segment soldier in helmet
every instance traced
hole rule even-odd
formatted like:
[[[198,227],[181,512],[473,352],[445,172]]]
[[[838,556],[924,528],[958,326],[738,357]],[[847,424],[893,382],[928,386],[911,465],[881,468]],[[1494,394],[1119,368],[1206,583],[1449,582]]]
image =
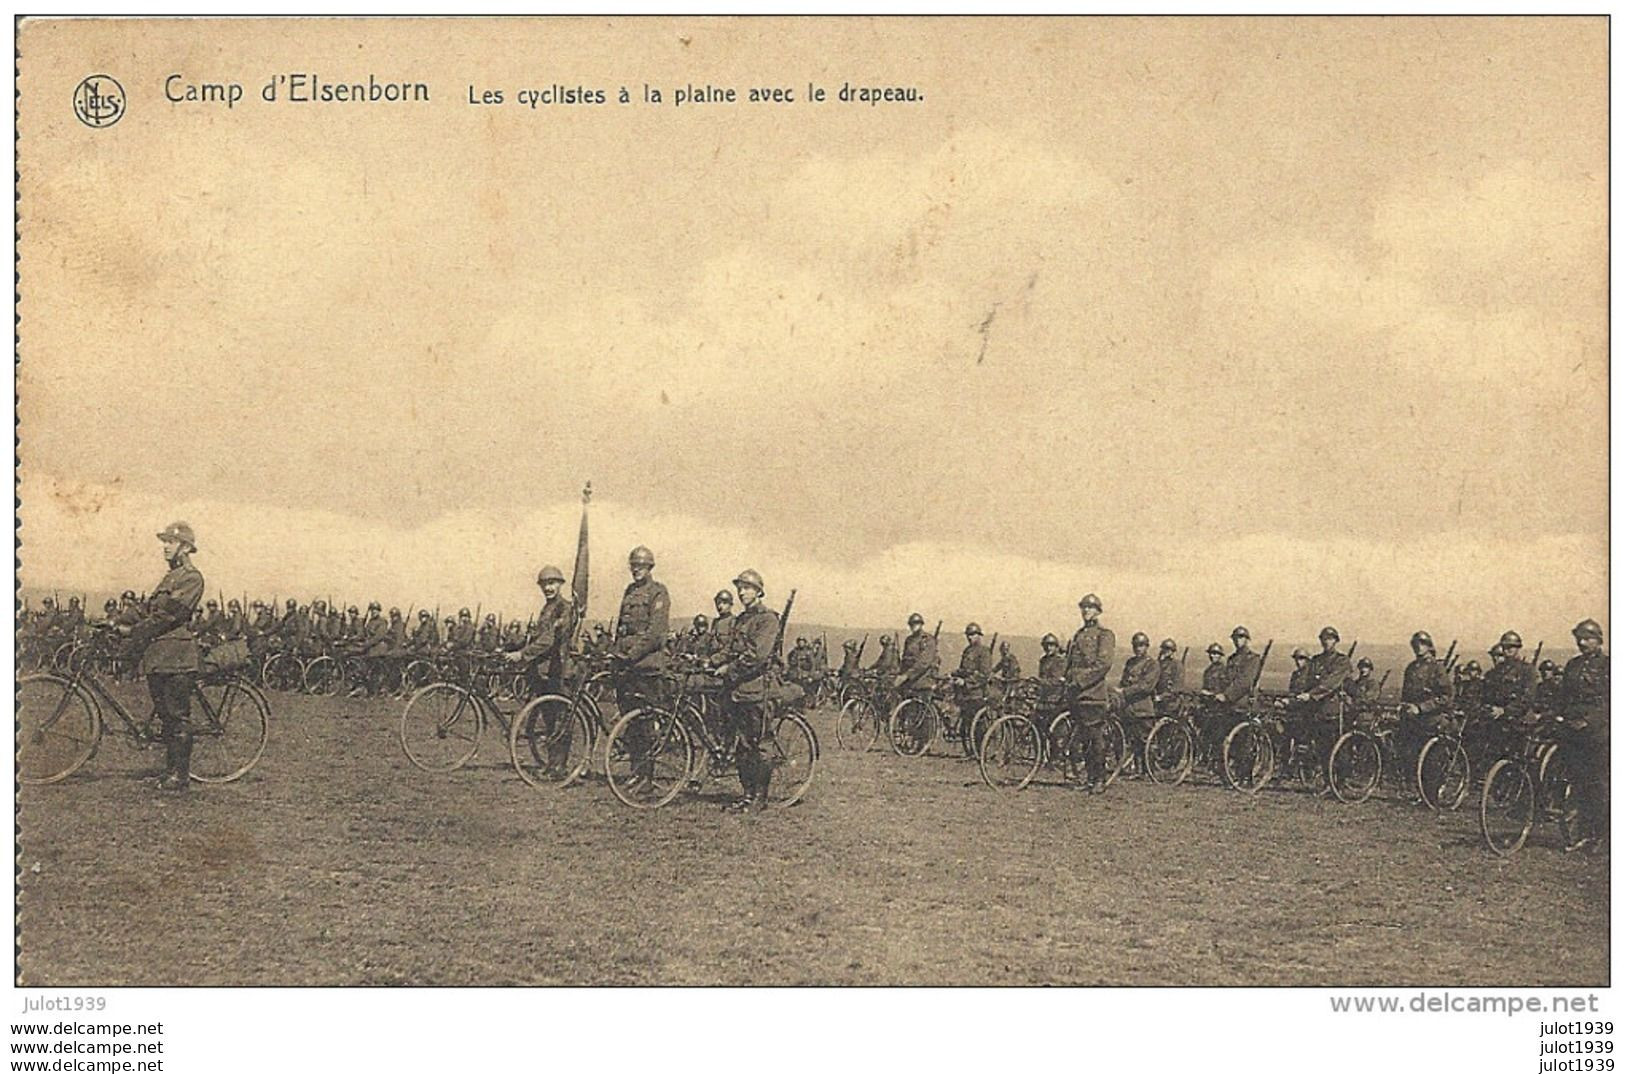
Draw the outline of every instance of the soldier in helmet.
[[[470,610],[465,607],[459,610],[456,624],[447,630],[447,644],[455,652],[466,652],[474,648],[477,638],[477,630]]]
[[[1345,681],[1343,689],[1352,712],[1364,712],[1377,701],[1379,682],[1374,676],[1374,663],[1369,658],[1361,657],[1356,665],[1356,676]]]
[[[532,640],[521,648],[506,654],[507,661],[528,665],[533,696],[562,692],[568,674],[569,642],[575,628],[575,609],[562,595],[565,579],[560,568],[547,564],[539,572],[536,580],[545,601],[538,615],[536,631]]]
[[[408,652],[416,656],[422,656],[431,653],[439,648],[441,643],[439,628],[433,614],[427,609],[421,609],[418,614],[418,622],[413,629],[407,645]]]
[[[1509,630],[1502,635],[1495,648],[1500,650],[1500,655],[1493,667],[1485,675],[1483,681],[1481,703],[1487,707],[1492,718],[1520,721],[1529,713],[1537,672],[1523,657],[1521,636],[1517,632]]]
[[[1157,667],[1158,672],[1155,692],[1157,715],[1170,715],[1177,711],[1179,694],[1183,691],[1183,664],[1178,655],[1178,646],[1174,639],[1166,638],[1160,642]]]
[[[1262,672],[1263,660],[1261,655],[1250,649],[1250,631],[1242,624],[1233,629],[1231,636],[1233,651],[1226,660],[1222,674],[1214,675],[1215,687],[1210,691],[1204,688],[1205,714],[1200,730],[1208,747],[1216,754],[1230,731],[1246,717]],[[1208,649],[1211,655],[1216,643]]]
[[[1531,710],[1539,714],[1544,715],[1557,712],[1561,686],[1558,666],[1549,658],[1541,661],[1538,667],[1538,679],[1534,686],[1531,698]]]
[[[670,663],[664,644],[669,629],[670,599],[666,587],[651,577],[656,561],[648,547],[638,546],[629,555],[629,570],[633,580],[625,589],[618,616],[611,656],[616,664],[615,682],[618,706],[623,713],[659,700],[661,675]],[[641,741],[632,741],[639,729],[634,727],[628,737],[628,748],[635,760],[633,794],[652,791],[654,759]]]
[[[734,598],[731,590],[723,589],[717,592],[714,598],[716,614],[712,620],[706,650],[710,656],[727,652],[730,642],[730,637],[735,625],[733,612]]]
[[[147,678],[148,686],[161,726],[166,749],[166,766],[157,786],[167,791],[185,791],[189,786],[192,734],[189,726],[190,702],[200,668],[200,648],[187,626],[206,588],[202,574],[191,564],[190,556],[196,552],[195,536],[190,525],[177,521],[158,533],[169,570],[152,593],[145,614],[137,623],[118,626],[118,632],[130,637],[133,647],[141,650],[140,670]]]
[[[710,624],[708,618],[703,614],[697,614],[693,617],[690,630],[680,647],[683,652],[694,657],[703,658],[707,656],[710,637]]]
[[[1204,669],[1201,690],[1204,695],[1215,695],[1224,689],[1227,681],[1227,669],[1225,661],[1225,652],[1219,642],[1212,642],[1205,650],[1210,662],[1208,667]]]
[[[1562,691],[1559,703],[1570,741],[1581,822],[1579,833],[1568,850],[1603,844],[1609,835],[1611,722],[1609,684],[1609,658],[1603,650],[1604,636],[1599,622],[1586,618],[1572,630],[1580,653],[1566,664],[1562,678]]]
[[[1471,709],[1481,707],[1483,697],[1483,674],[1480,664],[1475,660],[1470,660],[1456,669],[1455,676],[1455,687],[1458,704],[1463,708]]]
[[[1289,680],[1288,694],[1295,695],[1306,691],[1310,680],[1309,655],[1302,647],[1295,647],[1290,655],[1294,665],[1294,669]]]
[[[1292,692],[1289,707],[1300,734],[1305,734],[1316,756],[1322,758],[1328,756],[1337,732],[1345,701],[1344,686],[1353,671],[1349,657],[1338,650],[1339,633],[1333,626],[1325,626],[1318,635],[1322,649],[1308,663],[1308,682]]]
[[[1023,670],[1020,662],[1011,648],[1008,641],[1000,641],[998,650],[999,658],[994,667],[994,673],[1004,684],[1010,684],[1019,681],[1023,675]]]
[[[1409,639],[1414,658],[1404,669],[1401,691],[1401,707],[1396,739],[1400,757],[1407,761],[1417,756],[1426,740],[1438,732],[1441,718],[1452,709],[1455,698],[1455,685],[1436,655],[1433,639],[1427,631],[1418,631]]]
[[[991,653],[983,642],[982,628],[972,621],[965,628],[966,645],[962,651],[959,667],[953,678],[959,717],[958,732],[968,754],[974,754],[971,731],[976,713],[988,704],[988,688],[992,670]]]
[[[487,613],[477,635],[476,644],[479,650],[488,653],[500,650],[501,628],[495,613]]]
[[[734,581],[743,610],[739,614],[724,661],[717,670],[725,685],[731,725],[739,737],[737,763],[743,796],[726,808],[733,812],[760,811],[767,808],[772,769],[761,754],[770,676],[774,661],[774,650],[779,632],[779,617],[763,603],[765,585],[758,571],[746,569]]]
[[[923,631],[925,621],[921,613],[915,612],[908,619],[909,634],[904,640],[896,683],[896,689],[901,696],[915,696],[928,693],[939,662],[935,637]]]
[[[1157,715],[1155,703],[1158,672],[1158,661],[1150,655],[1150,638],[1143,632],[1136,632],[1131,638],[1131,656],[1125,662],[1120,677],[1117,695],[1121,717],[1128,740],[1125,744],[1130,758],[1142,755],[1144,742]]]
[[[210,599],[205,602],[203,618],[198,625],[197,633],[202,643],[206,646],[216,644],[221,636],[221,625],[223,617],[219,604],[216,600]]]
[[[1074,718],[1075,741],[1069,745],[1065,761],[1070,774],[1076,777],[1080,752],[1083,765],[1083,786],[1092,793],[1101,793],[1105,789],[1107,757],[1104,725],[1108,715],[1107,679],[1115,656],[1115,635],[1098,622],[1104,607],[1099,597],[1090,592],[1079,601],[1082,624],[1068,645],[1066,673],[1068,703]]]
[[[1065,681],[1066,658],[1058,638],[1054,633],[1046,633],[1041,640],[1041,655],[1038,667],[1038,677],[1041,683],[1061,683]]]

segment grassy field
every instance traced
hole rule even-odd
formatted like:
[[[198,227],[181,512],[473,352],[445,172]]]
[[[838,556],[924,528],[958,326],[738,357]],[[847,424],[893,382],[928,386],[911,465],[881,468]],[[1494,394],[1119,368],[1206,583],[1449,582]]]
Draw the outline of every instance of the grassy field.
[[[138,775],[161,759],[110,738],[82,772],[58,786],[20,788],[19,980],[26,985],[349,984],[631,984],[1598,985],[1608,983],[1607,860],[1560,854],[1548,829],[1510,863],[1484,852],[1470,811],[1438,818],[1391,799],[1352,807],[1283,789],[1248,798],[1206,783],[1170,789],[1124,780],[1098,798],[1049,784],[1006,796],[981,785],[974,764],[942,753],[914,760],[837,751],[826,713],[814,718],[824,743],[815,786],[804,805],[755,817],[723,814],[738,785],[713,784],[653,814],[624,809],[600,781],[557,792],[528,789],[506,765],[506,743],[492,730],[471,768],[435,777],[410,767],[394,736],[399,704],[273,695],[272,741],[260,766],[240,783],[161,798]]]

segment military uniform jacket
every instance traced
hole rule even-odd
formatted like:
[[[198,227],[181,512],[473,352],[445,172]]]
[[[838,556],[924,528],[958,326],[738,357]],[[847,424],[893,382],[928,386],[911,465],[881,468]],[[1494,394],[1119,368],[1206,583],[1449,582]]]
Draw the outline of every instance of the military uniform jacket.
[[[1300,667],[1296,667],[1289,678],[1288,691],[1294,695],[1307,692],[1312,680],[1312,672],[1307,661]]]
[[[1345,681],[1343,689],[1351,705],[1362,708],[1377,701],[1379,681],[1374,675],[1362,676],[1358,675]]]
[[[728,673],[727,680],[732,689],[734,699],[741,702],[759,702],[765,698],[773,665],[773,650],[778,637],[779,616],[759,601],[755,606],[738,614],[727,653]]]
[[[374,657],[389,655],[390,650],[390,623],[381,616],[369,618],[362,623],[361,651],[364,655]]]
[[[1081,627],[1072,638],[1067,651],[1066,680],[1080,700],[1105,702],[1107,698],[1106,681],[1114,658],[1115,637],[1112,631],[1096,623]]]
[[[149,597],[146,615],[131,628],[132,643],[143,647],[139,667],[141,674],[195,672],[201,667],[199,647],[189,628],[190,619],[205,591],[205,582],[200,572],[186,560],[167,573]]]
[[[724,654],[729,651],[732,635],[736,625],[736,618],[732,613],[724,616],[720,615],[711,622],[708,646],[708,651],[712,654]]]
[[[1018,680],[1022,677],[1022,668],[1019,661],[1013,653],[1005,653],[994,668],[994,673],[1004,680],[1012,682]]]
[[[1309,661],[1309,681],[1306,691],[1309,695],[1312,703],[1318,703],[1322,715],[1335,716],[1340,712],[1343,696],[1343,686],[1352,675],[1352,666],[1348,655],[1335,651],[1317,653]]]
[[[883,646],[879,655],[870,669],[879,675],[883,682],[887,682],[899,672],[901,666],[895,646]]]
[[[1155,718],[1154,697],[1158,675],[1158,661],[1148,654],[1131,656],[1126,662],[1121,674],[1119,686],[1121,691],[1124,716],[1144,720]]]
[[[1504,708],[1506,716],[1514,719],[1522,717],[1528,709],[1534,685],[1538,677],[1538,672],[1532,665],[1521,659],[1505,659],[1485,673],[1482,683],[1481,701],[1485,705]]]
[[[625,590],[617,619],[614,654],[624,659],[635,669],[642,672],[659,672],[669,664],[664,642],[669,628],[670,601],[666,587],[651,577],[641,582],[633,581]]]
[[[449,632],[449,641],[452,646],[459,649],[467,649],[473,646],[476,635],[476,630],[471,620],[459,619],[456,624]]]
[[[962,652],[958,673],[964,683],[962,689],[965,695],[974,697],[984,695],[991,671],[991,654],[987,647],[978,641],[967,644]]]
[[[856,649],[844,650],[840,674],[843,679],[848,679],[856,677],[860,671],[858,655]]]
[[[1560,705],[1565,718],[1571,720],[1584,719],[1592,731],[1607,730],[1610,718],[1609,675],[1609,660],[1607,654],[1599,650],[1590,654],[1583,653],[1571,659],[1565,667],[1560,696]]]
[[[1040,682],[1051,683],[1059,683],[1065,681],[1067,656],[1061,652],[1046,654],[1040,657],[1038,668],[1038,677]]]
[[[421,620],[413,632],[410,641],[411,648],[421,651],[438,647],[439,643],[439,633],[438,624],[431,620]]]
[[[1416,706],[1422,715],[1430,715],[1449,709],[1455,697],[1455,688],[1450,676],[1441,662],[1431,656],[1415,658],[1404,670],[1401,692],[1401,701]]]
[[[546,601],[538,616],[535,638],[521,650],[522,659],[535,664],[543,675],[554,680],[561,680],[565,675],[570,636],[574,624],[573,607],[560,596]]]
[[[1222,662],[1217,663],[1211,663],[1203,670],[1202,690],[1212,693],[1221,693],[1225,688],[1228,677],[1228,667]]]
[[[1180,692],[1183,687],[1183,665],[1181,661],[1170,655],[1159,658],[1157,664],[1158,673],[1155,692],[1160,697],[1166,697]]]
[[[1233,706],[1245,701],[1251,694],[1261,674],[1263,660],[1262,655],[1249,649],[1235,651],[1228,658],[1226,664],[1226,680],[1220,695],[1223,701]]]
[[[932,635],[922,632],[912,633],[904,640],[898,685],[903,689],[921,689],[925,687],[938,666],[937,641]]]

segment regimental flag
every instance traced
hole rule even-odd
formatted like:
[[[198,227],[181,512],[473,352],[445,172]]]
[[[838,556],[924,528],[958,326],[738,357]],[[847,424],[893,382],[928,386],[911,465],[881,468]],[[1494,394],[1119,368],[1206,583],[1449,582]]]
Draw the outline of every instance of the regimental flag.
[[[591,495],[591,485],[590,480],[583,489],[583,509],[578,539],[578,545],[571,585],[575,622],[572,628],[572,634],[586,618],[589,592],[589,551],[588,506]]]

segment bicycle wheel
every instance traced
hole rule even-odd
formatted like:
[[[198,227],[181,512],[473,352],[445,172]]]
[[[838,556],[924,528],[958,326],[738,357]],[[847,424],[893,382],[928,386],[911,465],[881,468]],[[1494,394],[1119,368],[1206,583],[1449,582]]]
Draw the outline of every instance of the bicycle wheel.
[[[1144,749],[1146,772],[1152,782],[1164,785],[1178,785],[1188,777],[1194,763],[1195,739],[1188,725],[1180,718],[1165,716],[1156,721],[1147,735]]]
[[[1542,817],[1558,825],[1565,845],[1571,845],[1580,833],[1580,818],[1566,751],[1560,746],[1554,746],[1542,755],[1538,773],[1538,802]]]
[[[844,749],[855,752],[864,752],[871,748],[878,739],[881,723],[873,702],[867,697],[853,697],[845,702],[837,715],[835,726],[837,743]]]
[[[269,704],[259,691],[239,678],[233,677],[219,683],[199,683],[197,688],[202,700],[190,721],[193,738],[190,773],[192,779],[205,783],[224,783],[239,779],[254,767],[263,754],[268,738]]]
[[[1081,764],[1082,759],[1081,754],[1075,757],[1071,755],[1075,748],[1073,722],[1069,712],[1062,712],[1051,721],[1045,736],[1045,761],[1051,767],[1068,775]]]
[[[343,684],[343,675],[341,666],[334,657],[325,655],[316,658],[306,665],[302,674],[302,684],[306,693],[316,696],[331,696],[337,693]]]
[[[923,755],[930,746],[936,729],[937,719],[931,705],[922,699],[906,698],[893,709],[888,721],[888,734],[894,752],[899,756],[916,757]]]
[[[1459,808],[1469,793],[1471,782],[1471,765],[1467,751],[1459,740],[1453,736],[1436,735],[1427,740],[1419,754],[1416,769],[1416,783],[1419,797],[1433,811],[1451,811]]]
[[[760,756],[770,772],[767,796],[769,803],[777,807],[793,806],[803,799],[813,780],[818,754],[817,738],[809,722],[797,712],[771,713],[767,718],[767,727],[760,746]]]
[[[991,706],[981,706],[972,719],[968,739],[965,745],[968,756],[979,757],[981,745],[989,729],[1002,715]]]
[[[1380,779],[1382,766],[1381,749],[1376,739],[1365,730],[1355,729],[1342,734],[1333,745],[1327,765],[1328,781],[1335,796],[1342,802],[1353,804],[1367,800],[1374,791]]]
[[[437,677],[436,665],[430,660],[420,658],[411,660],[402,671],[402,687],[409,692],[414,692],[434,681]]]
[[[1536,811],[1535,783],[1526,766],[1520,761],[1503,758],[1493,764],[1486,775],[1480,801],[1480,815],[1481,831],[1490,850],[1500,856],[1511,856],[1523,847],[1533,825]]]
[[[1029,784],[1041,765],[1044,754],[1039,729],[1025,716],[1011,714],[996,719],[989,726],[978,749],[978,765],[983,781],[992,789],[1011,791],[1023,789]]]
[[[1113,716],[1106,719],[1101,727],[1105,741],[1105,756],[1106,770],[1104,783],[1107,787],[1123,772],[1130,760],[1126,732],[1120,719]]]
[[[50,664],[51,669],[58,673],[67,675],[72,673],[72,659],[77,643],[71,641],[59,645],[53,652]]]
[[[633,808],[648,809],[658,808],[670,802],[689,780],[694,763],[694,747],[688,731],[673,714],[659,709],[634,709],[623,716],[611,730],[605,745],[605,770],[611,790],[622,803]]]
[[[515,717],[510,727],[509,746],[510,758],[521,779],[531,787],[567,786],[577,781],[586,771],[590,763],[593,736],[586,713],[573,706],[570,698],[556,694],[546,694],[532,700]]]
[[[287,692],[299,689],[305,683],[305,670],[297,656],[291,653],[280,652],[273,654],[266,659],[262,672],[262,680],[269,689]]]
[[[409,761],[422,770],[432,772],[450,772],[466,764],[476,752],[485,714],[477,699],[466,689],[451,683],[440,682],[418,689],[404,706],[399,729],[399,740]]]
[[[50,784],[64,779],[84,764],[96,750],[102,731],[99,708],[88,691],[70,680],[47,671],[22,675],[17,681],[17,781],[23,784]]]
[[[1264,728],[1252,722],[1242,722],[1231,730],[1223,742],[1221,753],[1221,770],[1225,783],[1233,789],[1248,793],[1254,793],[1269,781],[1274,769],[1274,747],[1270,736]]]

